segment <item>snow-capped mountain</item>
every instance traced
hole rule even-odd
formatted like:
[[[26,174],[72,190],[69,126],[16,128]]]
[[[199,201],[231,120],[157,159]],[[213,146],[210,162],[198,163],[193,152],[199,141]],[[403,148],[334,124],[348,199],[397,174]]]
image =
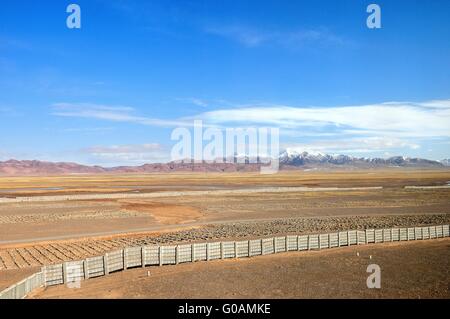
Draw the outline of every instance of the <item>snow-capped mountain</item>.
[[[99,166],[89,166],[72,163],[57,163],[37,161],[18,160],[0,161],[0,175],[4,176],[39,175],[89,174],[147,173],[160,172],[192,171],[199,172],[233,172],[260,171],[260,166],[269,163],[269,158],[259,158],[243,156],[236,156],[225,159],[219,159],[212,163],[203,162],[195,163],[191,160],[175,162],[146,164],[139,166],[124,166],[107,168]],[[280,169],[309,169],[332,168],[358,168],[362,169],[369,168],[399,167],[422,168],[450,168],[450,159],[436,161],[419,158],[412,158],[400,156],[385,158],[361,158],[345,155],[331,155],[318,152],[304,151],[299,151],[287,149],[279,154]]]
[[[376,167],[383,166],[393,167],[391,166],[426,167],[437,167],[444,166],[444,163],[437,161],[419,158],[412,158],[401,156],[396,156],[388,158],[370,158],[360,157],[360,158],[347,155],[333,155],[316,152],[311,152],[305,151],[301,152],[291,149],[287,149],[280,154],[280,164],[288,166],[338,166],[336,165],[345,166]]]

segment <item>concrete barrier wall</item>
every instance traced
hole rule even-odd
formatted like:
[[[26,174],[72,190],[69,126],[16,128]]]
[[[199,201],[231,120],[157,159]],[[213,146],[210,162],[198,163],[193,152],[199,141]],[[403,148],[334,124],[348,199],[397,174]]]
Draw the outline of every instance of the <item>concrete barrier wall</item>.
[[[289,251],[299,251],[323,249],[346,246],[386,242],[414,240],[424,240],[436,238],[449,237],[449,225],[402,228],[354,230],[326,234],[292,235],[250,240],[201,243],[179,245],[131,247],[110,252],[103,256],[91,257],[84,260],[67,262],[60,264],[44,266],[41,271],[27,278],[0,292],[0,299],[22,299],[33,290],[39,287],[75,283],[87,279],[106,275],[113,272],[135,267],[171,265],[182,263],[209,260],[233,258],[241,258],[278,253]]]
[[[258,240],[250,240],[250,256],[253,256],[262,255],[262,240],[260,239],[256,239]]]
[[[160,263],[159,251],[159,247],[157,246],[144,246],[143,248],[144,266],[146,266],[159,265]]]
[[[94,278],[96,277],[105,275],[105,266],[104,261],[105,257],[103,256],[97,256],[99,257],[94,257],[86,258],[85,263],[84,261],[85,267],[85,277],[86,279],[90,278]]]
[[[222,242],[222,259],[230,258],[234,258],[236,257],[235,250],[235,242]]]
[[[339,247],[339,240],[338,233],[332,233],[330,234],[329,235],[329,247],[332,248]]]
[[[250,256],[249,251],[249,241],[247,240],[243,241],[240,241],[236,242],[236,257],[239,258],[248,257]]]
[[[208,254],[207,259],[210,260],[220,259],[222,258],[221,253],[221,243],[219,242],[215,242],[213,243],[208,243],[207,250]]]
[[[266,239],[262,239],[262,255],[273,254],[274,252],[274,238],[264,238]]]
[[[287,251],[286,246],[286,237],[275,237],[274,240],[274,252],[276,253],[285,252]]]
[[[132,247],[128,248],[124,248],[124,267],[125,269],[140,266],[142,266],[142,247]]]
[[[298,249],[299,251],[308,250],[309,248],[309,237],[308,235],[304,235],[302,236],[298,236]]]
[[[33,290],[44,286],[44,276],[43,272],[38,272],[9,287],[0,293],[0,299],[23,299]]]
[[[198,244],[193,244],[193,256],[192,260],[195,262],[196,261],[203,261],[207,260],[207,243],[200,243]]]

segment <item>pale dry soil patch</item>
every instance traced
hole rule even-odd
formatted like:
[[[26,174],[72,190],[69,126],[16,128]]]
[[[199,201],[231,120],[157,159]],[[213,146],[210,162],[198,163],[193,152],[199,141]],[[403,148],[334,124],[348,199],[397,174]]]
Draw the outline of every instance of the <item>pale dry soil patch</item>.
[[[433,240],[356,246],[319,251],[286,253],[249,258],[190,263],[173,266],[139,268],[116,273],[82,282],[80,289],[72,289],[62,285],[44,288],[34,292],[30,298],[450,298],[450,238]],[[367,276],[366,269],[369,264],[378,264],[381,268],[381,289],[368,289],[366,285]]]

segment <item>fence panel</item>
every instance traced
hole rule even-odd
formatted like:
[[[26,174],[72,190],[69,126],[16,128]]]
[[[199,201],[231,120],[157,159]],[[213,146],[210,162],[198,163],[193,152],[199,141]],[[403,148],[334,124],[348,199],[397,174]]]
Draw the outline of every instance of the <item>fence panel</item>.
[[[135,267],[142,266],[142,248],[140,247],[131,247],[129,248],[125,248],[124,251],[124,258],[125,262],[124,267],[125,269]]]
[[[357,241],[357,245],[367,244],[366,243],[366,232],[364,231],[358,231],[360,230],[356,231]]]
[[[429,228],[430,238],[436,238],[436,226],[430,226]]]
[[[304,235],[302,236],[298,236],[298,250],[300,251],[307,250],[309,249],[309,245],[308,240],[309,236],[308,235]]]
[[[407,228],[407,240],[415,240],[415,229],[413,228]]]
[[[421,240],[423,239],[422,228],[420,227],[415,227],[414,229],[415,235],[415,239],[418,240],[420,239]]]
[[[399,241],[400,239],[400,229],[396,228],[393,228],[392,231],[392,241]]]
[[[308,244],[308,249],[310,250],[319,249],[319,235],[309,235]]]
[[[160,263],[159,251],[159,247],[157,246],[144,246],[143,249],[144,266],[159,265]]]
[[[339,237],[338,233],[330,233],[329,236],[329,247],[331,248],[338,247],[339,245]]]
[[[399,235],[400,241],[403,241],[408,240],[408,232],[407,228],[400,228],[399,231]]]
[[[286,237],[275,237],[274,241],[275,245],[275,253],[284,252],[286,251]]]
[[[266,239],[262,239],[262,253],[263,255],[272,254],[274,253],[274,238],[264,238]]]
[[[236,257],[239,258],[245,257],[249,257],[249,241],[247,240],[245,241],[237,241],[235,245],[236,245]]]
[[[178,263],[182,263],[191,262],[192,260],[192,246],[191,244],[187,244],[185,245],[179,245],[178,248],[178,252],[177,261]]]
[[[376,229],[375,232],[375,237],[374,239],[375,243],[379,243],[383,242],[383,230],[381,229]]]
[[[230,258],[234,258],[236,257],[235,246],[235,242],[222,242],[222,257],[223,259]]]
[[[365,230],[366,234],[366,243],[375,243],[375,230],[373,229],[367,229]]]
[[[176,246],[161,246],[160,249],[160,265],[165,265],[176,264]]]
[[[124,262],[123,249],[115,251],[105,254],[106,258],[108,273],[124,269]]]
[[[15,285],[9,287],[1,292],[0,295],[0,300],[5,299],[15,299]]]
[[[348,232],[341,232],[337,233],[339,234],[339,246],[347,246],[348,244]]]
[[[422,238],[425,239],[430,239],[430,235],[429,228],[428,226],[426,227],[422,227]]]
[[[221,244],[220,242],[216,242],[214,243],[209,243],[207,250],[208,250],[208,259],[210,260],[221,259]]]
[[[258,240],[250,240],[250,256],[261,255],[262,255],[262,240],[260,239],[256,239]]]
[[[329,248],[329,235],[327,234],[320,234],[319,237],[319,247],[320,249],[324,249]]]
[[[298,236],[293,236],[291,235],[286,237],[286,241],[287,251],[297,251],[298,249]]]
[[[21,299],[25,297],[26,293],[26,280],[23,280],[19,282],[15,285],[14,294],[14,299]]]
[[[356,230],[352,231],[348,231],[348,237],[349,245],[354,245],[358,244],[358,239],[357,234],[358,234]]]
[[[443,236],[445,237],[449,237],[450,235],[450,226],[448,225],[443,225]]]
[[[43,270],[44,276],[44,282],[45,286],[57,285],[62,284],[64,283],[63,264],[55,264],[57,265],[52,265],[44,266]]]
[[[383,232],[382,237],[383,235],[383,242],[391,242],[392,240],[392,230],[390,229],[383,229],[382,232]]]
[[[85,273],[85,278],[92,278],[105,275],[104,258],[103,256],[97,256],[99,257],[94,257],[86,258],[85,263],[85,268],[86,266]]]
[[[207,259],[207,244],[205,243],[198,243],[192,245],[193,253],[193,261],[206,261]]]
[[[436,226],[436,237],[441,238],[439,237],[443,237],[443,228],[441,224],[440,226]]]
[[[78,261],[66,262],[62,265],[64,265],[65,283],[68,283],[80,281],[84,279],[85,278],[84,267],[84,261],[82,260],[83,261]]]

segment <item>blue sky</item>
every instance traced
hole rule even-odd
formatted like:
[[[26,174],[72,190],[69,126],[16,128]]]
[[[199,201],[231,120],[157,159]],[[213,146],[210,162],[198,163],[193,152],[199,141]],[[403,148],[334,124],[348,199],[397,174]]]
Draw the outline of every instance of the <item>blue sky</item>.
[[[280,128],[282,147],[369,157],[401,155],[440,159],[450,157],[450,1],[360,1],[139,1],[99,0],[45,1],[3,0],[0,5],[0,161],[12,158],[78,162],[105,166],[166,161],[171,145],[170,134],[175,127],[200,119],[209,124],[224,127],[275,126]],[[80,4],[82,27],[78,30],[66,28],[66,6],[71,3]],[[381,6],[382,29],[368,29],[366,7],[373,2]]]

